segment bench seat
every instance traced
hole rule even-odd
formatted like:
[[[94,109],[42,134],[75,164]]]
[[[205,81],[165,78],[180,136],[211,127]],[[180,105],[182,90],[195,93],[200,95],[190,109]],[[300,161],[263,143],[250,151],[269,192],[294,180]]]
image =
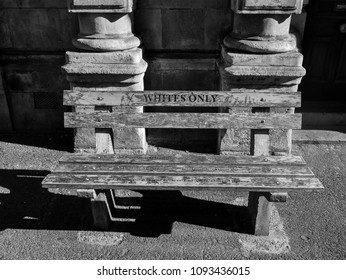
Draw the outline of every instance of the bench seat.
[[[274,192],[283,192],[299,190],[322,190],[323,186],[306,164],[303,158],[299,156],[250,156],[188,155],[120,155],[98,154],[71,154],[61,158],[57,167],[45,179],[42,183],[43,187],[48,188],[97,189],[165,190],[224,190]]]

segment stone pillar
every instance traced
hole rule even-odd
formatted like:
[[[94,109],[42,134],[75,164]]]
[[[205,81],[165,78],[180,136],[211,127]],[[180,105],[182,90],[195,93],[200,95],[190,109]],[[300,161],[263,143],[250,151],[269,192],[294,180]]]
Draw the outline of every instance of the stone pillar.
[[[67,76],[71,89],[82,91],[90,90],[95,91],[144,91],[143,78],[148,65],[142,58],[142,51],[139,47],[141,42],[132,32],[132,22],[133,0],[69,0],[69,12],[76,13],[79,21],[79,33],[73,40],[73,44],[79,51],[66,52],[66,60],[67,64],[62,67]],[[75,129],[75,152],[120,153],[146,153],[145,129],[123,128],[115,128],[113,129]],[[122,108],[116,107],[97,107],[93,109],[81,106],[75,109],[81,111],[90,110],[117,111],[126,110],[132,112],[143,112],[143,107]]]
[[[233,29],[224,39],[222,47],[222,57],[219,64],[221,90],[240,91],[296,91],[301,80],[305,74],[305,70],[302,66],[303,57],[299,50],[299,35],[291,31],[291,18],[292,14],[301,12],[303,0],[231,0],[231,7],[234,13]],[[220,131],[219,135],[220,153],[248,153],[251,136],[249,130],[235,129]],[[291,154],[291,131],[285,130],[271,130],[270,154]],[[265,108],[260,110],[255,108],[259,112],[273,112],[283,110],[288,113],[295,112],[290,108],[271,109]],[[223,107],[222,112],[227,112],[229,109]],[[234,108],[233,110],[243,111],[243,109]]]

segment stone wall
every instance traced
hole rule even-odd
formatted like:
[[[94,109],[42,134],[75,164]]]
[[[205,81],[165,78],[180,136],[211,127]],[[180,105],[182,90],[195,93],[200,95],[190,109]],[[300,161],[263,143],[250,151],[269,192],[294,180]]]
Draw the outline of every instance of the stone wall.
[[[69,85],[61,71],[61,67],[65,62],[64,52],[68,50],[75,50],[71,42],[74,35],[78,33],[78,22],[75,14],[68,13],[66,1],[60,0],[0,0],[0,58],[3,83],[9,108],[12,116],[13,130],[18,131],[32,131],[55,132],[63,130],[63,108],[61,104],[61,97],[63,89],[68,89]],[[135,34],[144,42],[145,58],[149,65],[145,78],[145,89],[194,89],[217,90],[219,86],[218,70],[215,62],[220,56],[221,43],[226,34],[232,27],[233,16],[229,0],[137,0],[137,8],[133,14]]]
[[[64,54],[66,50],[72,49],[71,37],[78,31],[78,23],[76,17],[67,13],[66,1],[56,0],[1,0],[0,5],[0,63],[2,70],[2,77],[9,108],[11,112],[13,127],[14,131],[31,131],[54,132],[63,128],[63,120],[62,91],[68,88],[68,84],[60,69],[64,62]]]

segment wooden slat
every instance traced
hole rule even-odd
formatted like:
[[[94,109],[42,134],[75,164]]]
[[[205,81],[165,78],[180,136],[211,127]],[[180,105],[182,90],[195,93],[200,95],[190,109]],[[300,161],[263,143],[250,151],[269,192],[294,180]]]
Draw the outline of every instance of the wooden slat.
[[[64,174],[51,174],[46,177],[42,184],[46,188],[65,187],[71,188],[116,189],[127,189],[166,190],[234,190],[257,191],[278,191],[309,190],[318,190],[323,188],[319,180],[313,177],[257,177],[251,176],[247,177],[233,176],[196,176],[152,175],[111,175],[99,174],[95,175],[75,174]]]
[[[301,96],[299,92],[240,92],[218,91],[170,91],[118,92],[92,92],[94,91],[85,92],[73,91],[69,90],[64,92],[64,105],[69,106],[83,105],[92,106],[196,106],[201,107],[205,106],[210,107],[236,106],[243,107],[301,107]]]
[[[76,128],[88,128],[92,127],[99,128],[122,127],[134,127],[157,128],[191,128],[214,129],[246,128],[253,129],[272,129],[276,128],[287,129],[297,129],[301,128],[301,114],[273,114],[275,113],[247,114],[203,113],[141,113],[143,114],[133,113],[129,114],[123,113],[108,113],[97,112],[93,113],[65,113],[65,127]]]
[[[155,175],[160,174],[199,175],[203,175],[207,174],[213,176],[223,175],[242,176],[313,176],[313,174],[307,166],[296,166],[284,165],[268,166],[254,165],[250,166],[246,165],[227,165],[223,164],[213,165],[202,165],[196,164],[192,165],[180,164],[168,164],[164,165],[160,164],[110,164],[101,163],[97,164],[93,163],[60,163],[54,171],[54,173],[74,173],[97,174],[151,174]]]
[[[121,155],[99,154],[85,154],[68,154],[61,157],[59,161],[61,163],[93,163],[97,164],[101,163],[114,164],[148,164],[146,165],[155,164],[165,165],[168,164],[182,164],[189,165],[191,164],[208,165],[214,164],[219,165],[264,165],[305,165],[306,163],[301,156],[258,156],[260,157],[252,156],[231,156],[207,155],[199,155],[193,154],[183,155],[177,154],[179,155],[150,154],[142,155]]]

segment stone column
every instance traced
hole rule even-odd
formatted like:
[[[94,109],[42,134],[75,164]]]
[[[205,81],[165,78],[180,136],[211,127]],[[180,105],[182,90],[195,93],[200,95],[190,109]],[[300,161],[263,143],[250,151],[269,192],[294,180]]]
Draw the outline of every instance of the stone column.
[[[142,51],[139,47],[141,42],[132,32],[132,20],[133,0],[69,0],[69,12],[76,13],[79,21],[79,33],[73,40],[73,44],[79,51],[66,52],[66,60],[67,64],[62,67],[67,76],[71,89],[82,91],[144,91],[143,78],[148,65],[142,58]],[[76,129],[74,143],[76,152],[119,153],[146,153],[145,129],[121,128],[113,129]],[[118,111],[125,110],[133,112],[143,112],[143,107],[122,108],[118,107],[97,107],[93,109],[85,107],[77,107],[76,110],[89,110]]]
[[[305,70],[302,66],[303,57],[299,50],[299,35],[292,32],[290,26],[292,14],[301,12],[303,0],[231,0],[231,7],[234,13],[233,29],[224,39],[222,47],[222,57],[219,63],[219,69],[221,78],[220,83],[221,90],[240,91],[296,91],[301,80],[305,74]],[[251,136],[249,130],[234,129],[225,131],[220,131],[219,135],[220,153],[247,153],[250,149],[250,140]],[[291,150],[291,131],[285,130],[271,130],[270,154],[289,154]],[[270,109],[271,113],[282,109],[288,113],[295,112],[290,108]],[[243,111],[243,109],[234,108],[233,110]],[[229,111],[225,107],[222,112]],[[269,108],[264,110],[269,112]],[[256,108],[252,110],[260,110]]]

